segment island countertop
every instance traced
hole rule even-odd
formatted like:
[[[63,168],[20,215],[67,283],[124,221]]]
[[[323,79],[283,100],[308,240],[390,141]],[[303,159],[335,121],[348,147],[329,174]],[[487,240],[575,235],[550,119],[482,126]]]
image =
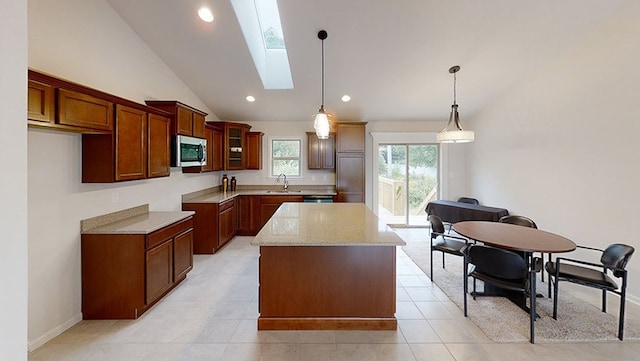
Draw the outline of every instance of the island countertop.
[[[400,246],[405,245],[404,241],[362,203],[283,203],[255,237],[250,244],[258,246]]]

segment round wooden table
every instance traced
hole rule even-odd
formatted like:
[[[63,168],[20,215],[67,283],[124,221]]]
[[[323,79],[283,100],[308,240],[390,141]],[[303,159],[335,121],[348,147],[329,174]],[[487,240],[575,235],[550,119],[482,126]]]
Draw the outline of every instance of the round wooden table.
[[[510,250],[528,253],[538,252],[549,253],[560,253],[574,251],[577,245],[572,241],[562,236],[541,230],[533,228],[505,223],[480,221],[462,221],[454,224],[452,228],[455,232],[466,237],[483,243],[487,245]]]

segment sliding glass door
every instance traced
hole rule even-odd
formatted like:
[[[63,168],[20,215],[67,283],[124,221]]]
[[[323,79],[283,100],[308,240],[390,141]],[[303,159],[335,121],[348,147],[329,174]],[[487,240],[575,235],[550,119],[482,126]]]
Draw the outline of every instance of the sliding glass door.
[[[378,217],[390,225],[423,226],[428,224],[424,210],[428,201],[437,199],[438,169],[438,146],[434,144],[379,144],[378,153]]]

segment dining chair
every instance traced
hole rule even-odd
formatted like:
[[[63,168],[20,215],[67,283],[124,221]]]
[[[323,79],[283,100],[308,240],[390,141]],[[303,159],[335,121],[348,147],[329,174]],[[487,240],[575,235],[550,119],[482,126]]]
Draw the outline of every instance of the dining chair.
[[[500,218],[499,221],[501,223],[505,223],[517,225],[536,229],[538,228],[535,222],[530,218],[524,216],[518,215],[507,215]],[[544,269],[542,269],[541,274],[541,279],[544,283]],[[544,263],[544,253],[541,253],[542,262]],[[548,260],[551,261],[551,252],[548,255]],[[549,298],[550,296],[550,286],[549,287]],[[548,284],[550,285],[550,280]]]
[[[618,339],[623,340],[626,289],[627,285],[627,272],[625,268],[634,251],[633,247],[628,245],[616,243],[609,245],[605,250],[583,246],[576,246],[582,249],[601,252],[600,263],[591,262],[563,257],[556,257],[555,261],[549,261],[544,265],[553,280],[554,299],[553,304],[553,318],[557,320],[557,316],[559,281],[565,281],[602,290],[602,312],[606,312],[606,292],[612,292],[620,295],[620,303],[618,329]],[[610,276],[608,270],[612,271],[613,276],[622,280],[621,288]]]
[[[440,217],[433,215],[429,215],[429,221],[431,226],[430,241],[430,276],[433,281],[433,252],[438,251],[442,252],[442,265],[445,269],[445,253],[463,257],[464,255],[464,250],[469,244],[467,238],[451,235],[445,232],[444,225]]]
[[[481,245],[473,244],[465,249],[463,281],[464,285],[464,316],[467,317],[468,311],[467,299],[468,289],[468,278],[473,277],[473,299],[476,300],[476,279],[506,290],[522,292],[524,298],[529,298],[530,328],[530,341],[533,345],[535,336],[534,327],[536,315],[535,306],[537,297],[526,297],[530,295],[535,295],[535,273],[539,272],[542,267],[542,262],[540,258],[533,258],[530,269],[522,256],[514,252],[504,249]]]
[[[458,198],[457,202],[464,203],[479,205],[479,203],[478,199],[467,197],[462,197]]]

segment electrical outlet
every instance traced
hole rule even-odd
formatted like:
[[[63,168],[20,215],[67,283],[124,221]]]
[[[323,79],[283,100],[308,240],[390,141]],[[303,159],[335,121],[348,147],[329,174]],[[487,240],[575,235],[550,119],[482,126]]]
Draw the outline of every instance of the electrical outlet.
[[[328,177],[327,175],[323,175],[323,181],[327,181]]]
[[[311,178],[312,181],[316,181],[316,177],[314,174]]]
[[[118,203],[119,201],[119,194],[118,192],[114,192],[113,194],[112,192],[112,198],[111,196],[112,202],[113,203]]]

